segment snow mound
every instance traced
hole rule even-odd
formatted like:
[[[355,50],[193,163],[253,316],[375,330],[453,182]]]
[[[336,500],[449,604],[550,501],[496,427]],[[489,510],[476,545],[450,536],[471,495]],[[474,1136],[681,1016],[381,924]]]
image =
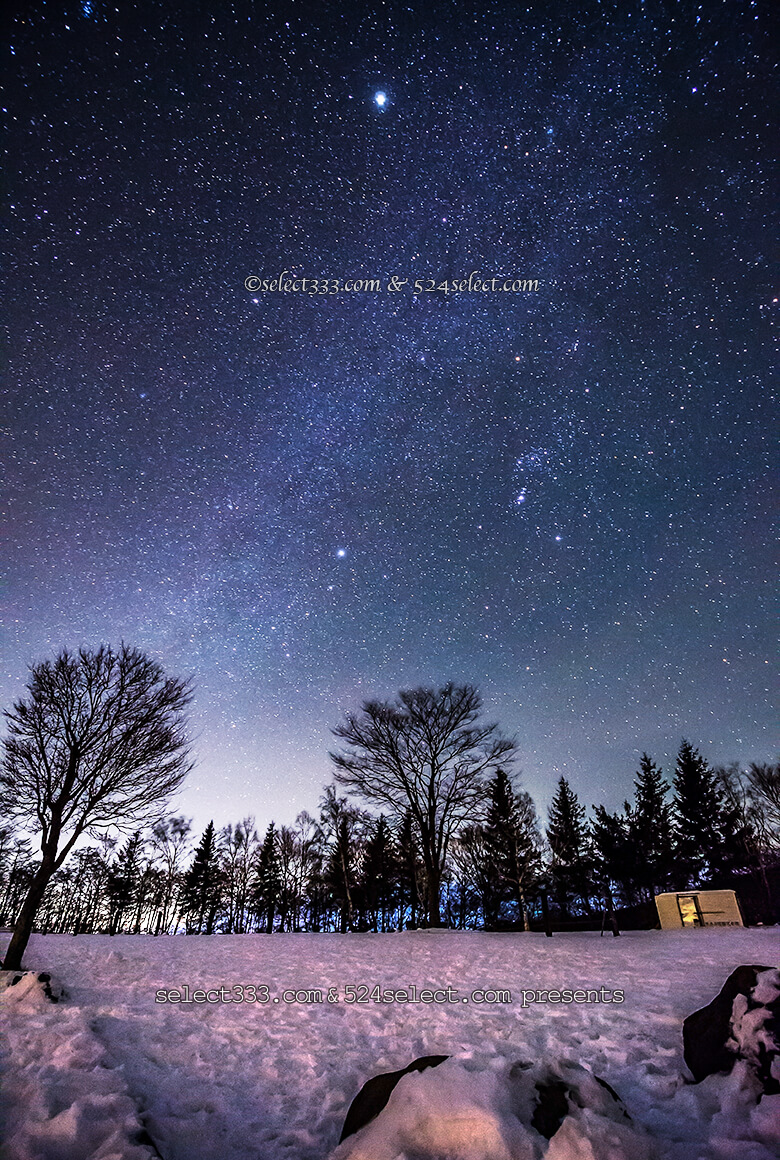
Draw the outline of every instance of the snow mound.
[[[67,997],[64,988],[46,972],[18,971],[0,971],[0,1000],[8,1007],[30,1010],[43,1010],[51,1003],[57,1003]]]
[[[83,1012],[61,1003],[66,992],[48,973],[0,971],[0,1009],[4,1033],[2,1037],[4,1146],[2,1160],[149,1160],[160,1155],[144,1141],[149,1140],[120,1072],[110,1067],[103,1046],[93,1032]]]
[[[756,1076],[769,1071],[776,1083],[780,1080],[780,1045],[777,1032],[778,1017],[776,1013],[780,996],[780,969],[769,969],[758,974],[756,984],[749,998],[741,993],[736,996],[733,1003],[731,1023],[731,1038],[727,1046],[738,1058],[746,1060]]]
[[[432,1069],[407,1074],[397,1083],[384,1110],[355,1135],[342,1142],[331,1155],[331,1160],[439,1160],[582,1160],[651,1160],[658,1155],[652,1141],[633,1122],[610,1086],[577,1063],[566,1061],[514,1062],[452,1058]]]

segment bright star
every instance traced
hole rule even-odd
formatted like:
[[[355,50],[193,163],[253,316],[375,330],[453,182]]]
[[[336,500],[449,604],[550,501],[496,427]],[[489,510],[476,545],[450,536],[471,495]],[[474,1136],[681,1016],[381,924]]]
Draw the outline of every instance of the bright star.
[[[336,553],[338,557],[345,557],[346,553],[346,550],[342,548],[339,548]]]
[[[375,102],[379,108],[383,108],[387,101],[387,95],[383,92],[377,92],[374,97]]]

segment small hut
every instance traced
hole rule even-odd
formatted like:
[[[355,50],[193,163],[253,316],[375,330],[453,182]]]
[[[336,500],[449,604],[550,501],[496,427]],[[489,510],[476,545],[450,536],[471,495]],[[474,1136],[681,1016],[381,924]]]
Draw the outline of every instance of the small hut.
[[[655,898],[656,905],[662,929],[676,929],[694,927],[731,927],[744,925],[736,894],[733,890],[690,890],[685,892],[659,894]]]

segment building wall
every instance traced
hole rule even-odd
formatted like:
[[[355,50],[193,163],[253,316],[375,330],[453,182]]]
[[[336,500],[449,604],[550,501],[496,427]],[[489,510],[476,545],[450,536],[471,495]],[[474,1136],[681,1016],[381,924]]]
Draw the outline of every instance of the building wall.
[[[735,892],[731,890],[722,890],[700,891],[691,890],[657,895],[655,900],[662,929],[680,929],[686,926],[744,926]],[[697,907],[695,921],[688,923],[683,921],[682,912],[689,908],[693,918],[693,907]]]

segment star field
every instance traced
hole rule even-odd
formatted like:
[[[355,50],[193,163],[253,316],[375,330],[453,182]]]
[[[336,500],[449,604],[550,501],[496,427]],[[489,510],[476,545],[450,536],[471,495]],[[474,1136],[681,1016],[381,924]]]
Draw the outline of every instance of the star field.
[[[148,2],[115,6],[33,3],[12,22],[7,96],[10,366],[4,398],[7,455],[2,704],[20,693],[28,664],[63,646],[126,639],[196,681],[196,767],[180,806],[198,822],[234,820],[247,811],[283,822],[315,804],[328,773],[329,728],[367,696],[391,697],[399,687],[451,680],[479,685],[489,714],[516,736],[524,783],[542,805],[562,772],[586,803],[623,801],[643,749],[667,766],[683,735],[713,761],[769,759],[773,752],[766,609],[770,585],[770,331],[777,309],[768,263],[771,232],[769,9],[756,3],[502,4],[253,5],[242,0],[215,10]],[[248,293],[246,277],[276,278],[381,279],[380,293]],[[413,293],[414,279],[467,279],[472,274],[539,280],[535,293]]]

